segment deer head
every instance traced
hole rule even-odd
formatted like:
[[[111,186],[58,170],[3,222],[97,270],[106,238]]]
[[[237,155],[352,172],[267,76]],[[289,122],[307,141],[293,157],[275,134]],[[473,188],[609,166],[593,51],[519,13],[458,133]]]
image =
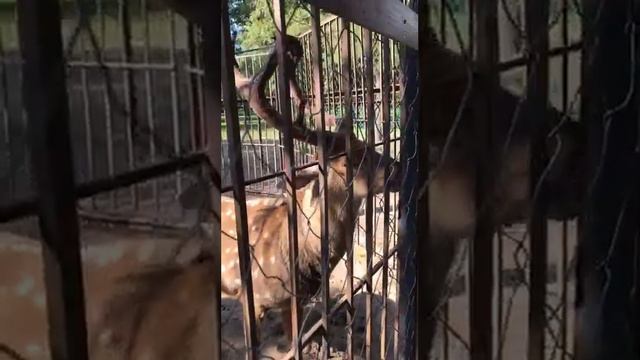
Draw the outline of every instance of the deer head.
[[[351,143],[351,159],[354,177],[353,184],[354,196],[362,198],[366,196],[367,192],[380,193],[384,190],[385,186],[392,192],[399,191],[401,180],[399,163],[390,157],[384,156],[346,129],[346,122],[339,119],[329,119],[339,124],[336,132],[324,130],[321,137],[319,131],[307,128],[300,117],[304,115],[302,111],[298,111],[299,118],[292,124],[292,136],[297,140],[316,146],[320,146],[320,138],[324,138],[325,144],[329,157],[334,157],[330,162],[328,175],[330,184],[337,186],[346,186],[347,162],[346,156],[338,156],[345,153],[348,139]],[[262,69],[252,79],[248,79],[236,65],[235,69],[236,87],[238,88],[240,96],[246,100],[253,111],[271,126],[282,132],[285,125],[285,118],[273,108],[266,98],[265,93],[266,84],[275,72],[277,65],[277,55],[275,47],[270,53],[268,58]],[[297,38],[290,36],[286,36],[286,45],[288,74],[295,74],[295,68],[302,57],[302,46]],[[312,167],[301,173],[297,186],[305,186],[314,176],[318,176],[318,167]],[[306,104],[299,89],[297,82],[293,76],[289,81],[294,98],[299,97],[299,103]],[[369,184],[366,166],[368,160],[377,166]],[[390,178],[385,179],[384,171],[386,167],[390,168]]]

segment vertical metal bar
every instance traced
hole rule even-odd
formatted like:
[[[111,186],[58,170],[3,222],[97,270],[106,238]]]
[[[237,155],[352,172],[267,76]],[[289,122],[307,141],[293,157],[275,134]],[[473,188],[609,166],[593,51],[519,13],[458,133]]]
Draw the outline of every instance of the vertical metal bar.
[[[353,122],[353,118],[358,119],[359,115],[360,101],[359,97],[357,80],[358,74],[357,70],[358,68],[356,58],[357,60],[356,45],[356,38],[355,33],[356,25],[352,24],[348,31],[350,39],[350,54],[351,58],[354,63],[351,69],[351,64],[349,72],[354,72],[351,74],[352,84],[352,89],[351,87],[352,95],[354,100],[354,104],[352,108],[353,113],[352,118]]]
[[[631,25],[638,13],[638,2],[631,0],[612,3],[590,0],[582,1],[584,40],[588,56],[583,58],[584,70],[583,93],[588,100],[581,99],[587,131],[587,154],[590,185],[584,213],[584,228],[579,247],[577,272],[578,290],[576,332],[576,358],[580,360],[597,359],[640,359],[637,339],[637,324],[633,324],[633,310],[631,295],[637,291],[633,255],[637,243],[639,164],[638,150],[639,136],[639,107],[637,95],[631,101],[630,90],[640,79],[637,69],[637,25]],[[616,104],[624,104],[617,109]]]
[[[419,178],[425,175],[419,172],[426,169],[417,162],[422,156],[414,156],[419,149],[418,135],[421,125],[420,113],[421,101],[415,101],[421,94],[422,82],[426,77],[418,77],[418,51],[408,47],[403,47],[402,65],[402,76],[403,94],[401,102],[401,117],[402,139],[401,162],[404,175],[400,192],[401,213],[400,218],[401,236],[399,241],[398,258],[401,276],[399,296],[399,326],[400,336],[398,353],[401,359],[428,358],[422,342],[416,343],[424,332],[418,327],[425,325],[427,317],[417,321],[418,311],[427,311],[416,306],[420,299],[416,295],[416,288],[420,288],[416,271],[426,268],[418,266],[416,253],[420,251],[424,238],[418,243],[419,232],[425,229],[420,225],[428,225],[428,218],[418,213],[418,201],[414,195],[419,183]],[[417,12],[425,3],[415,0],[410,2],[412,9]]]
[[[298,279],[299,275],[297,271],[298,253],[298,236],[296,191],[293,185],[295,181],[295,170],[293,140],[291,133],[291,109],[287,79],[294,74],[287,73],[292,70],[286,68],[286,38],[286,26],[284,0],[273,0],[273,5],[276,21],[278,63],[279,107],[285,121],[281,138],[284,138],[284,156],[283,160],[286,176],[287,190],[290,195],[288,198],[289,240],[291,283],[292,296],[291,301],[291,312],[292,346],[297,360],[302,360],[302,347],[300,343],[300,320],[301,310],[298,298]]]
[[[476,24],[476,0],[467,0],[468,8],[468,22],[467,26],[468,32],[468,53],[470,58],[474,58],[476,53],[475,40],[474,42],[476,30],[475,28]]]
[[[372,353],[371,349],[373,338],[373,281],[372,281],[374,242],[374,225],[373,218],[374,194],[368,186],[366,201],[365,225],[366,227],[366,243],[365,247],[366,251],[367,273],[366,280],[366,293],[365,316],[366,322],[365,345],[365,359],[371,359]],[[365,80],[366,102],[367,140],[369,146],[374,147],[375,141],[375,123],[374,94],[373,65],[373,41],[371,32],[366,28],[363,32],[363,59]],[[367,182],[372,185],[374,179],[373,175],[377,164],[371,158],[367,158]]]
[[[205,100],[205,94],[203,90],[203,76],[197,76],[196,87],[198,91],[198,96],[200,104],[204,104]],[[208,135],[206,129],[206,121],[201,121],[201,142],[204,143],[208,141]],[[195,31],[194,35],[196,40],[196,44],[204,41],[203,36],[201,31]],[[198,56],[196,56],[196,68],[199,69],[205,67],[202,63],[202,59]],[[205,52],[197,47],[195,48],[201,51],[200,52],[204,53]]]
[[[504,241],[501,229],[499,229],[496,236],[497,248],[497,267],[496,265],[497,273],[497,312],[496,316],[497,320],[497,327],[496,331],[497,339],[496,360],[503,360],[502,338],[505,336],[502,322],[504,309],[503,310],[504,290],[503,264],[504,260]]]
[[[227,134],[229,145],[230,168],[233,185],[233,190],[235,202],[236,226],[238,245],[239,263],[243,285],[242,298],[244,319],[245,341],[247,348],[247,359],[258,359],[259,341],[257,337],[257,333],[253,295],[253,288],[251,272],[251,261],[246,203],[246,197],[245,193],[241,142],[236,100],[235,83],[233,69],[234,58],[233,45],[230,35],[230,26],[227,2],[222,2],[223,72],[222,76],[223,84],[223,99],[226,117]]]
[[[322,27],[324,36],[320,37],[323,44],[322,50],[325,57],[328,61],[323,62],[324,74],[326,74],[326,78],[322,80],[325,81],[328,88],[331,89],[330,83],[332,74],[332,63],[327,56],[327,49],[331,49],[326,31],[326,25]],[[326,94],[321,94],[317,95],[325,97],[325,101],[327,102],[327,106],[332,109],[335,108],[334,100],[330,92]]]
[[[336,76],[336,72],[334,54],[333,29],[332,22],[328,22],[324,27],[329,29],[325,32],[325,36],[328,37],[329,47],[325,49],[325,52],[328,56],[327,62],[328,62],[331,70],[329,78],[329,95],[331,99],[331,110],[333,114],[337,114],[338,102],[339,102],[336,96],[334,86]]]
[[[9,103],[9,93],[7,76],[6,59],[3,42],[4,42],[2,30],[0,27],[0,83],[2,94],[2,107],[0,110],[0,116],[2,117],[4,137],[3,136],[4,145],[7,149],[7,153],[8,169],[12,169],[14,168],[12,156],[12,143],[13,143],[11,135],[11,122],[8,109]],[[13,200],[15,193],[14,185],[15,179],[13,173],[9,173],[7,177],[8,186],[5,200]]]
[[[179,119],[179,107],[180,101],[177,82],[177,73],[178,67],[176,55],[176,45],[175,32],[176,28],[175,23],[175,14],[170,11],[169,16],[170,50],[169,48],[171,70],[170,71],[171,100],[173,136],[173,148],[174,154],[181,154],[181,129]],[[182,193],[182,172],[177,171],[175,177],[176,193],[178,194]],[[184,214],[184,208],[180,207],[183,214]]]
[[[488,360],[493,358],[493,343],[492,339],[493,331],[493,239],[495,230],[492,209],[492,200],[494,173],[493,168],[495,155],[493,150],[495,138],[493,119],[493,115],[496,110],[494,103],[494,94],[498,86],[499,82],[495,67],[498,60],[497,37],[497,0],[489,0],[474,9],[477,17],[475,42],[477,46],[476,58],[480,72],[486,79],[484,91],[485,96],[478,96],[477,111],[475,122],[476,129],[479,139],[477,159],[478,168],[476,178],[476,223],[475,234],[471,245],[470,272],[471,282],[470,333],[471,360]]]
[[[425,266],[425,262],[430,265],[438,255],[431,249],[438,249],[432,242],[430,234],[430,208],[429,204],[430,192],[428,188],[417,199],[414,204],[409,202],[407,206],[415,206],[415,215],[414,226],[416,239],[412,239],[415,243],[410,245],[417,250],[415,254],[414,265],[417,287],[417,295],[415,300],[411,299],[415,307],[411,315],[415,316],[414,320],[416,324],[407,325],[408,331],[415,329],[415,337],[412,341],[418,359],[429,358],[437,331],[437,311],[441,311],[437,306],[434,296],[430,296],[429,291],[434,288],[432,284],[437,273],[434,268],[437,264],[430,267]],[[430,168],[429,160],[429,136],[433,120],[428,117],[427,111],[422,111],[417,124],[406,125],[414,127],[414,131],[420,134],[418,141],[411,139],[414,143],[418,165],[407,160],[408,165],[407,173],[412,170],[418,173],[417,182],[419,187],[429,179]],[[420,96],[425,99],[425,107],[429,107],[434,98],[434,86],[429,81],[434,78],[429,72],[429,52],[422,52],[419,57],[420,68],[426,70],[420,74]],[[420,29],[423,33],[431,30],[431,10],[429,2],[423,0],[420,4],[420,13],[425,20],[420,22]],[[409,217],[413,215],[409,213],[403,216]],[[411,136],[407,129],[407,136]],[[413,150],[406,147],[406,151]],[[424,42],[424,37],[420,37]],[[407,222],[412,220],[407,218]]]
[[[133,130],[136,130],[138,122],[137,115],[137,104],[136,89],[133,77],[133,72],[125,68],[123,71],[123,89],[125,98],[126,114],[126,125],[127,155],[129,170],[135,169],[135,160],[133,138]],[[119,0],[119,20],[122,33],[122,41],[123,45],[122,58],[125,63],[130,63],[133,55],[131,25],[131,18],[129,12],[129,2],[124,0]],[[133,208],[137,210],[139,206],[138,189],[137,184],[130,187],[130,192]]]
[[[568,335],[568,283],[569,279],[568,274],[568,222],[565,220],[562,225],[561,276],[559,280],[561,281],[561,313],[560,336],[560,341],[562,349],[560,360],[566,360],[569,348]],[[569,92],[568,83],[569,85],[569,53],[563,53],[562,58],[562,111],[566,114],[568,110]],[[569,11],[569,0],[562,0],[563,11],[562,18],[562,43],[565,48],[569,45],[569,25],[568,21]]]
[[[546,317],[545,308],[546,304],[547,260],[547,239],[546,200],[543,192],[535,195],[536,186],[539,178],[544,170],[547,161],[546,144],[548,129],[543,122],[534,125],[534,129],[531,150],[531,196],[539,195],[533,199],[533,210],[529,225],[529,235],[531,251],[529,305],[528,360],[544,360]],[[539,114],[535,118],[544,119],[548,97],[548,58],[543,55],[547,52],[549,44],[548,31],[549,1],[542,1],[525,0],[525,20],[528,52],[534,56],[535,61],[527,66],[528,76],[526,110],[528,114]]]
[[[398,100],[398,92],[396,89],[396,85],[399,89],[400,83],[397,68],[396,54],[399,58],[400,52],[398,47],[393,40],[391,43],[392,52],[391,61],[391,73],[392,83],[394,87],[391,93],[392,97],[392,117],[394,124],[398,125],[399,121],[397,116]],[[399,331],[400,327],[400,312],[397,308],[393,320],[393,327],[395,330],[393,336],[393,354],[399,354],[400,346],[399,348],[400,335]],[[396,276],[395,282],[396,298],[396,303],[400,303],[400,290],[401,290],[399,277],[400,271],[400,264],[399,257],[396,253],[394,264],[395,265],[394,269]],[[396,215],[394,218],[394,229],[395,230],[394,242],[396,246],[399,241],[398,226],[399,222],[398,219],[400,211],[399,202],[398,196],[394,194],[393,200],[396,205]],[[399,140],[393,143],[393,150],[394,154],[398,155],[398,146],[402,147],[402,135]],[[394,129],[394,139],[396,132],[394,127]]]
[[[447,24],[447,15],[446,17],[447,10],[446,6],[448,6],[447,2],[449,1],[447,0],[440,0],[440,4],[439,8],[440,12],[438,16],[439,16],[440,26],[440,33],[441,41],[443,45],[446,45],[447,41],[447,36],[446,32]]]
[[[198,75],[194,72],[197,66],[196,59],[197,55],[194,31],[196,30],[190,22],[187,26],[187,41],[189,65],[189,73],[187,77],[188,87],[188,93],[190,104],[191,134],[192,151],[200,150],[202,145],[201,140],[201,127],[202,117],[200,111],[200,104],[198,95],[197,81]],[[140,0],[144,3],[145,3],[145,0]]]
[[[93,126],[91,114],[91,98],[89,94],[88,72],[86,68],[82,67],[80,70],[81,74],[83,105],[85,129],[87,165],[90,180],[93,180],[95,176],[94,163],[93,129]],[[88,60],[89,56],[86,46],[86,41],[82,37],[81,43],[84,61]],[[96,208],[96,198],[94,195],[91,199],[91,205],[95,211]]]
[[[108,175],[113,177],[115,170],[113,148],[113,122],[110,96],[107,89],[106,78],[102,88],[103,92],[103,99],[105,106],[105,113],[106,119],[105,124],[107,151],[107,159]],[[106,61],[105,57],[106,41],[107,36],[106,27],[106,18],[104,6],[104,0],[98,0],[97,8],[97,12],[100,17],[101,27],[101,37],[102,59],[95,59],[98,61]],[[110,191],[111,209],[117,209],[117,204],[118,190]]]
[[[341,73],[341,80],[344,93],[344,103],[345,113],[342,121],[346,122],[344,127],[349,134],[353,133],[352,110],[352,84],[351,61],[351,36],[350,32],[351,24],[345,20],[341,20],[341,28],[340,49],[342,62]],[[354,320],[355,319],[353,297],[353,233],[348,232],[345,239],[347,256],[346,269],[347,267],[347,302],[346,306],[347,312],[347,359],[352,360],[354,356],[353,338]],[[347,159],[347,184],[349,184],[347,190],[347,205],[345,210],[347,213],[347,223],[353,223],[354,219],[352,217],[353,211],[352,207],[353,201],[353,189],[352,185],[353,175],[353,171],[351,153],[351,138],[347,137],[346,145]]]
[[[220,55],[222,47],[222,37],[221,30],[225,29],[223,55],[229,49],[228,16],[226,9],[222,12],[225,3],[208,2],[203,10],[210,15],[207,22],[201,24],[203,33],[202,50],[202,56],[204,64],[204,74],[202,78],[205,86],[200,103],[204,105],[204,116],[209,134],[206,139],[208,147],[207,151],[212,174],[213,186],[210,192],[213,213],[220,219],[221,161],[221,128],[222,68],[225,72],[225,96],[233,97],[234,86],[230,86],[233,82],[233,76],[232,69],[228,66],[222,67],[223,64],[227,65],[230,54],[224,59]],[[210,347],[212,359],[221,359],[221,289],[219,280],[221,275],[220,243],[221,233],[221,222],[213,216],[212,248],[213,250],[212,279],[214,294],[211,304],[213,310],[211,322],[203,322],[211,325],[211,338]],[[246,252],[239,252],[241,264],[246,266],[246,262],[248,254],[246,232],[237,232],[242,243],[239,247]],[[253,321],[250,311],[253,307],[253,303],[245,301],[248,305],[245,312],[249,318],[249,321]],[[241,267],[241,274],[245,280],[248,272],[245,267]],[[246,337],[254,345],[255,335]],[[251,284],[251,279],[249,275],[248,287],[244,287],[249,291]],[[231,113],[235,110],[225,102]],[[240,187],[240,192],[244,189]],[[245,224],[243,229],[247,229]]]
[[[321,359],[328,359],[329,353],[329,345],[328,341],[330,300],[329,283],[330,272],[329,265],[329,200],[327,195],[328,187],[327,181],[328,169],[326,142],[324,134],[325,130],[324,102],[322,98],[324,91],[322,65],[322,56],[320,26],[320,12],[318,7],[311,6],[312,20],[312,29],[311,42],[313,70],[313,86],[315,95],[314,100],[315,127],[319,135],[318,141],[319,145],[317,149],[320,166],[319,180],[322,187],[320,192],[321,216],[321,246],[322,268],[322,321],[323,329],[322,338]]]
[[[155,102],[153,94],[154,83],[151,70],[146,69],[144,74],[145,78],[146,110],[148,130],[150,134],[155,134],[156,130],[155,125]],[[141,0],[141,6],[143,14],[144,32],[144,49],[143,56],[144,62],[148,64],[150,61],[150,21],[147,0]],[[158,212],[160,208],[159,191],[159,184],[158,179],[153,179],[151,184],[152,190],[152,195],[156,212]],[[156,161],[156,145],[152,137],[149,137],[149,158],[152,163]]]
[[[382,294],[381,334],[380,338],[381,344],[380,349],[381,353],[380,355],[381,359],[387,359],[389,351],[387,347],[387,341],[388,309],[389,263],[390,211],[390,193],[386,186],[383,195],[383,243]],[[390,112],[391,98],[391,64],[390,60],[391,54],[389,46],[389,39],[383,36],[381,48],[382,58],[381,87],[382,116],[383,126],[383,157],[390,157],[390,128],[391,116]],[[390,171],[389,166],[385,166],[385,179],[390,178]]]
[[[52,0],[23,0],[18,2],[18,31],[23,61],[23,97],[27,115],[31,161],[38,193],[39,225],[43,243],[44,276],[47,295],[47,311],[50,351],[52,359],[88,359],[88,353],[82,264],[74,185],[74,174],[69,124],[69,114],[64,62],[59,2]]]

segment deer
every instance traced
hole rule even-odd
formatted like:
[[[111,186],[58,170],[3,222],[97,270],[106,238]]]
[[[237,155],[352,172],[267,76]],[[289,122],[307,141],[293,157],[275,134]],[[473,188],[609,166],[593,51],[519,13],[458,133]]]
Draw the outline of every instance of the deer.
[[[329,159],[326,174],[326,190],[320,180],[320,168],[316,165],[298,171],[293,186],[297,196],[298,252],[299,256],[297,266],[300,281],[297,295],[303,305],[319,291],[322,272],[321,241],[321,194],[327,197],[329,233],[329,270],[333,269],[348,250],[347,235],[353,233],[360,208],[367,195],[399,191],[402,178],[399,161],[382,154],[347,130],[345,125],[348,121],[340,120],[335,131],[326,130],[321,134],[318,130],[307,128],[298,117],[294,122],[293,138],[318,147],[322,138]],[[211,292],[213,256],[211,251],[203,251],[192,261],[179,265],[169,265],[150,269],[123,279],[123,292],[114,297],[92,342],[97,348],[111,347],[127,349],[129,358],[137,358],[150,351],[142,331],[169,331],[178,336],[187,328],[197,327],[195,318],[179,319],[172,317],[172,330],[159,326],[153,318],[167,312],[162,306],[176,306],[185,302],[205,312]],[[286,351],[291,343],[291,301],[289,251],[287,193],[276,196],[260,196],[246,202],[255,313],[258,327],[266,312],[272,309],[280,309],[282,314],[282,329],[287,342],[278,346],[279,350]],[[232,197],[222,195],[220,216],[221,228],[220,258],[221,270],[220,286],[223,293],[233,298],[240,298],[243,288],[240,272],[236,224],[237,218]],[[265,86],[277,68],[277,49],[274,47],[262,69],[251,78],[246,77],[235,63],[234,71],[236,87],[239,95],[246,100],[255,113],[276,129],[282,131],[284,124],[283,116],[272,107],[265,95]],[[297,38],[286,35],[288,60],[285,65],[294,69],[302,55],[302,46]],[[170,342],[161,342],[149,357],[170,359],[176,353]],[[306,104],[294,78],[291,93],[299,97],[298,104]],[[129,314],[134,303],[135,311],[144,312],[137,325]],[[353,193],[352,202],[348,202],[349,197],[348,166],[352,167],[353,178],[350,183]],[[367,163],[377,165],[372,175],[368,173]],[[351,145],[348,162],[346,153],[348,140]],[[196,343],[202,334],[192,334]],[[390,176],[384,177],[387,168]],[[304,110],[297,113],[299,118]]]

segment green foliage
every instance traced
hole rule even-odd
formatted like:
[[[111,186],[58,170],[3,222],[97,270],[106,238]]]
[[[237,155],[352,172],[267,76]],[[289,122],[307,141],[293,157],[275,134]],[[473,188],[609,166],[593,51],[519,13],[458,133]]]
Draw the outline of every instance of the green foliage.
[[[252,3],[251,11],[244,27],[238,37],[237,42],[244,49],[250,49],[270,45],[273,41],[275,37],[275,27],[271,0],[244,0]],[[310,15],[306,8],[306,4],[299,4],[299,0],[285,0],[286,18],[288,22],[287,27],[287,33],[296,36],[310,28]]]
[[[245,27],[249,19],[251,13],[254,7],[255,0],[229,0],[229,12],[230,20],[233,26],[240,29]]]

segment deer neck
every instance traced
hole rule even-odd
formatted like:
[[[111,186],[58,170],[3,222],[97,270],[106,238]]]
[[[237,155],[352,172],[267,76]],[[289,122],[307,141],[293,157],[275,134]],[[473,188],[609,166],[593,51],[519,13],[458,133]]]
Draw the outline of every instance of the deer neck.
[[[347,245],[347,234],[353,234],[356,221],[363,199],[354,197],[350,214],[347,202],[348,195],[344,181],[336,182],[330,176],[328,183],[328,189],[327,193],[328,199],[329,240],[330,258],[330,267],[335,266],[345,253]],[[300,255],[318,261],[321,257],[321,246],[320,237],[322,226],[322,210],[323,206],[320,195],[320,181],[316,180],[297,192],[299,206],[303,214],[300,215],[299,230],[300,234],[299,243],[301,247]],[[315,241],[307,241],[311,238]]]

